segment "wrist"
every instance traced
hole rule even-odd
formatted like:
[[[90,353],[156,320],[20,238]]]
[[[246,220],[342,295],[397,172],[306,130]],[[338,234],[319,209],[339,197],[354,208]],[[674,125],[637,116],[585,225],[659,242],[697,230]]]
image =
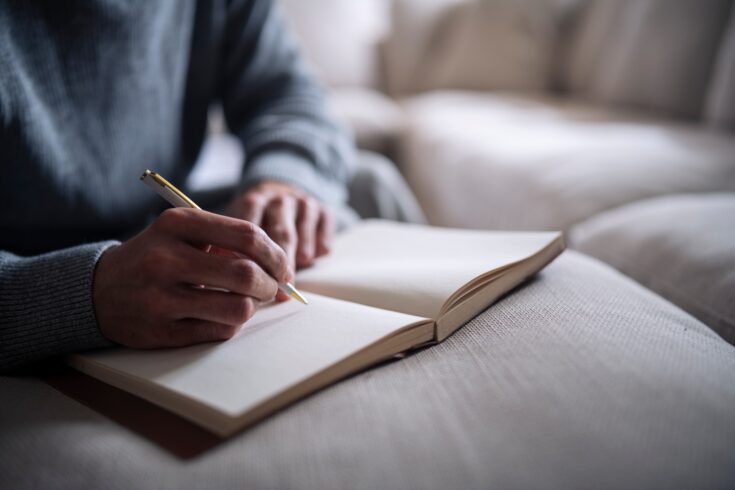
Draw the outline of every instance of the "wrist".
[[[92,282],[92,305],[95,321],[100,334],[108,340],[112,341],[105,333],[105,309],[103,302],[104,293],[108,288],[108,278],[112,275],[109,270],[111,264],[114,260],[119,243],[108,248],[102,252],[95,265]]]

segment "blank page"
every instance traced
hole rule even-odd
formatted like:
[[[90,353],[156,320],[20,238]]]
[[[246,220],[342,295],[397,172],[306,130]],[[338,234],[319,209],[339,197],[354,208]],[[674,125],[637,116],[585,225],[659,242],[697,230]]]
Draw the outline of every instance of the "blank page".
[[[485,273],[528,258],[541,250],[560,236],[558,232],[499,232],[447,229],[374,220],[363,222],[337,238],[333,251],[329,256],[319,260],[315,266],[297,274],[297,288],[363,304],[424,317],[436,319],[445,301],[456,291],[473,279]]]
[[[116,384],[104,374],[110,370],[134,380],[133,384],[126,382],[123,388],[186,416],[186,412],[166,402],[166,392],[173,392],[233,417],[241,415],[259,404],[387,336],[424,319],[322,297],[311,293],[308,307],[294,301],[264,307],[248,322],[236,336],[225,342],[204,344],[185,348],[145,351],[119,348],[73,356],[70,364],[95,377]],[[153,384],[161,389],[135,389],[136,381],[141,386]]]

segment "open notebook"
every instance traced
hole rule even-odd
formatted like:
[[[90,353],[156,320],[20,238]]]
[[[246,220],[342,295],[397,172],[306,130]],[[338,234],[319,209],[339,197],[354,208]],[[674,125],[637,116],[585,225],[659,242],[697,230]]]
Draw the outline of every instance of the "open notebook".
[[[293,301],[265,306],[229,341],[175,349],[148,351],[116,348],[69,356],[69,363],[82,372],[155,403],[222,436],[230,435],[292,402],[343,377],[413,348],[441,341],[518,284],[553,260],[565,247],[560,233],[491,232],[455,230],[374,221],[361,224],[338,238],[331,255],[297,276],[297,285],[311,301],[307,307]]]

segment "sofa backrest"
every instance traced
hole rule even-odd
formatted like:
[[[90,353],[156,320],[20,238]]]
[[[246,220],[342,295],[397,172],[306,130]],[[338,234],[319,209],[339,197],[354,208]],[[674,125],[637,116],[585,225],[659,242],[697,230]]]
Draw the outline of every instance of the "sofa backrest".
[[[418,91],[417,73],[421,71],[422,66],[431,48],[431,38],[441,20],[454,5],[468,2],[470,0],[392,0],[391,7],[391,30],[389,35],[381,46],[381,52],[384,69],[386,90],[393,95],[412,93]]]
[[[535,91],[544,91],[550,88],[559,34],[558,9],[555,3],[549,0],[481,0],[451,5],[436,23],[423,52],[411,74],[412,84],[407,88],[417,91],[444,89]]]
[[[735,0],[278,0],[305,53],[325,83],[331,86],[365,87],[383,90],[395,96],[435,89],[506,90],[534,90],[557,89],[597,103],[642,108],[681,117],[707,120],[715,126],[735,127]]]
[[[589,0],[582,8],[570,38],[569,50],[561,75],[563,86],[572,93],[597,102],[638,107],[688,118],[699,118],[703,115],[712,75],[732,6],[732,0]]]

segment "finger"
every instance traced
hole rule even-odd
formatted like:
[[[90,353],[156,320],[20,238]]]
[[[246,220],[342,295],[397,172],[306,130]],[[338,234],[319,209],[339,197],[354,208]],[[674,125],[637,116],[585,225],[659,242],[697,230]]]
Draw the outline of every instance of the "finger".
[[[268,301],[274,298],[278,289],[278,283],[255,262],[245,257],[227,256],[204,253],[186,245],[182,244],[179,254],[178,278],[179,282],[194,285],[203,284],[207,286],[223,289],[245,296],[250,296],[262,301]]]
[[[297,240],[297,234],[295,224],[297,211],[295,198],[288,196],[280,196],[271,200],[264,212],[264,229],[267,233],[283,250],[286,254],[288,258],[290,268],[289,272],[291,276],[295,268],[295,256]],[[290,276],[287,280],[291,280]]]
[[[317,240],[316,255],[317,257],[325,255],[330,252],[334,235],[335,224],[331,213],[327,209],[322,208],[319,218],[317,228]]]
[[[220,247],[215,246],[211,246],[208,250],[203,250],[209,254],[227,257],[234,257],[238,256],[236,253],[231,251]]]
[[[276,301],[280,303],[288,301],[292,299],[291,296],[290,296],[279,289],[277,294],[275,298]]]
[[[255,191],[251,191],[242,196],[242,197],[239,201],[239,210],[235,216],[260,226],[262,222],[263,214],[268,201],[267,197],[261,193]]]
[[[320,207],[318,203],[309,197],[305,199],[300,199],[298,205],[298,212],[296,224],[298,238],[297,242],[296,265],[299,267],[304,267],[312,264],[316,253],[317,233],[317,229],[320,213]]]
[[[181,347],[201,343],[227,340],[233,337],[239,330],[241,326],[228,325],[194,319],[184,319],[173,322],[169,328],[165,339],[166,347]]]
[[[154,225],[164,232],[177,237],[195,246],[206,243],[240,253],[255,261],[269,274],[279,281],[288,280],[290,272],[288,257],[284,253],[283,249],[273,242],[260,227],[246,221],[219,215],[200,210],[181,208],[173,208],[164,211]]]
[[[251,318],[255,312],[257,303],[255,299],[237,294],[204,289],[199,289],[188,286],[181,286],[177,292],[174,319],[179,320],[188,318],[234,326],[241,325]]]

